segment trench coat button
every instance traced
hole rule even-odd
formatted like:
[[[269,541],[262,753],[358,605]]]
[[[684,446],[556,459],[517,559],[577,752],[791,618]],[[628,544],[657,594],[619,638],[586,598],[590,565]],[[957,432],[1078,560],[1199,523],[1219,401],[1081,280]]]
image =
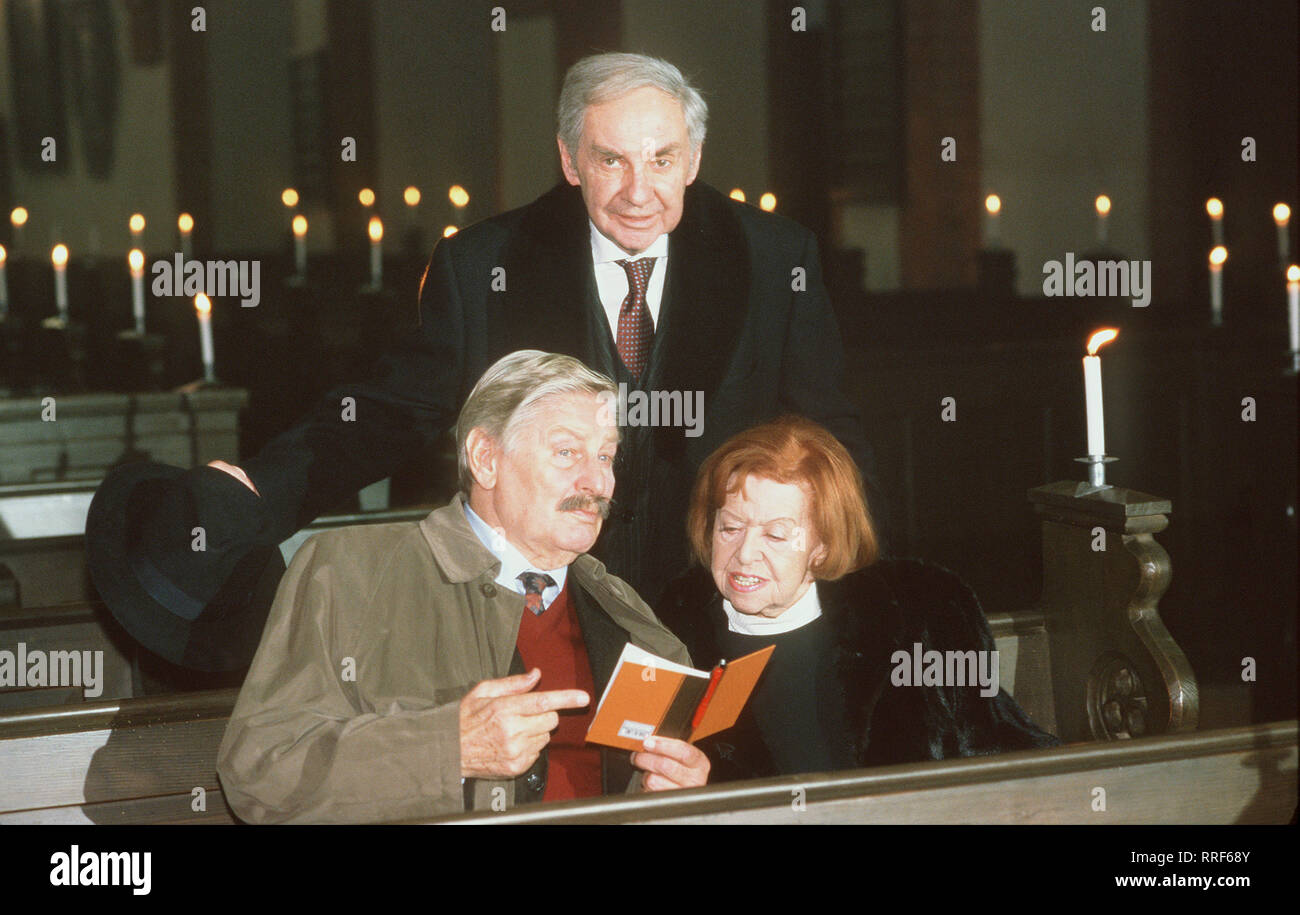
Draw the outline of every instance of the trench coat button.
[[[497,592],[497,586],[493,583],[489,582],[483,584],[481,587],[481,592],[485,597],[492,598],[496,596]]]
[[[529,790],[539,792],[545,788],[546,779],[540,772],[532,771],[525,777],[525,783]]]

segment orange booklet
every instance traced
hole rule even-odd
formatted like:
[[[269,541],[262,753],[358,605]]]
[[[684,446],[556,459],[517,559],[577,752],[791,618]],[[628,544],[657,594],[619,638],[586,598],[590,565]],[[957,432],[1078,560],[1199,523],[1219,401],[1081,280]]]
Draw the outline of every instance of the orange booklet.
[[[596,714],[587,734],[586,741],[629,750],[640,750],[645,737],[656,735],[693,741],[734,726],[775,646],[771,645],[731,662],[724,662],[708,672],[693,669],[667,660],[628,643],[598,704]]]

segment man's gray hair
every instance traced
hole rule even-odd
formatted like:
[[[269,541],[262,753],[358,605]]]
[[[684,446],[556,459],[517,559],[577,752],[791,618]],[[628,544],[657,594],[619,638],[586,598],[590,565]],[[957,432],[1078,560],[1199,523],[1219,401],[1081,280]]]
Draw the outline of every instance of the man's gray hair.
[[[557,108],[557,133],[572,157],[576,157],[583,128],[585,112],[588,107],[621,97],[634,90],[648,86],[658,89],[675,98],[682,105],[693,160],[706,136],[708,108],[699,91],[688,83],[676,66],[662,59],[631,53],[606,53],[583,58],[570,68],[565,77]]]
[[[455,428],[457,447],[459,486],[467,497],[474,481],[469,469],[466,442],[469,431],[480,427],[507,451],[511,449],[515,437],[535,416],[545,399],[559,395],[583,393],[617,399],[617,389],[613,380],[591,369],[574,357],[535,350],[520,350],[503,357],[487,369],[470,393],[459,415]]]

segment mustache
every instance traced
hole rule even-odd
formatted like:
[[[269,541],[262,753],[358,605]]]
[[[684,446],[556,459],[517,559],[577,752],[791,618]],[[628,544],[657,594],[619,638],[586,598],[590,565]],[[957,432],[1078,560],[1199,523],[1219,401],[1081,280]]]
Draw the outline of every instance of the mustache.
[[[590,495],[574,495],[563,499],[556,508],[560,511],[573,511],[577,510],[594,511],[603,519],[608,519],[611,510],[612,500],[602,496]]]

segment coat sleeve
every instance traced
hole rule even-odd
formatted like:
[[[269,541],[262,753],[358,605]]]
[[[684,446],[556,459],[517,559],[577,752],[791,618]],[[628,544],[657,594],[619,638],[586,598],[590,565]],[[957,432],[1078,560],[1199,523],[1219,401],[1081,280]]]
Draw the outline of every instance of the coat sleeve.
[[[337,591],[329,555],[346,551],[345,539],[316,536],[300,548],[283,579],[253,664],[243,685],[219,751],[217,768],[228,803],[243,820],[255,823],[322,822],[361,822],[421,818],[463,811],[464,797],[460,775],[459,701],[436,704],[411,698],[384,708],[367,708],[358,690],[355,675],[348,677],[348,657],[361,643],[356,632],[364,616],[357,588]],[[353,671],[361,667],[362,658],[351,658]]]
[[[339,386],[329,391],[303,419],[267,444],[258,455],[242,464],[263,498],[258,540],[276,544],[362,487],[390,475],[420,449],[432,443],[452,425],[463,394],[468,331],[465,305],[453,258],[453,240],[443,240],[435,249],[421,285],[418,327],[404,328],[395,346],[380,359],[369,381]],[[344,397],[354,398],[353,418],[343,420]]]
[[[844,392],[845,357],[837,320],[823,281],[817,242],[812,233],[807,232],[799,262],[806,271],[806,290],[792,293],[793,301],[782,360],[782,407],[821,423],[844,445],[862,473],[870,513],[882,542],[886,540],[887,508],[875,475],[874,455],[864,431],[859,411]]]

